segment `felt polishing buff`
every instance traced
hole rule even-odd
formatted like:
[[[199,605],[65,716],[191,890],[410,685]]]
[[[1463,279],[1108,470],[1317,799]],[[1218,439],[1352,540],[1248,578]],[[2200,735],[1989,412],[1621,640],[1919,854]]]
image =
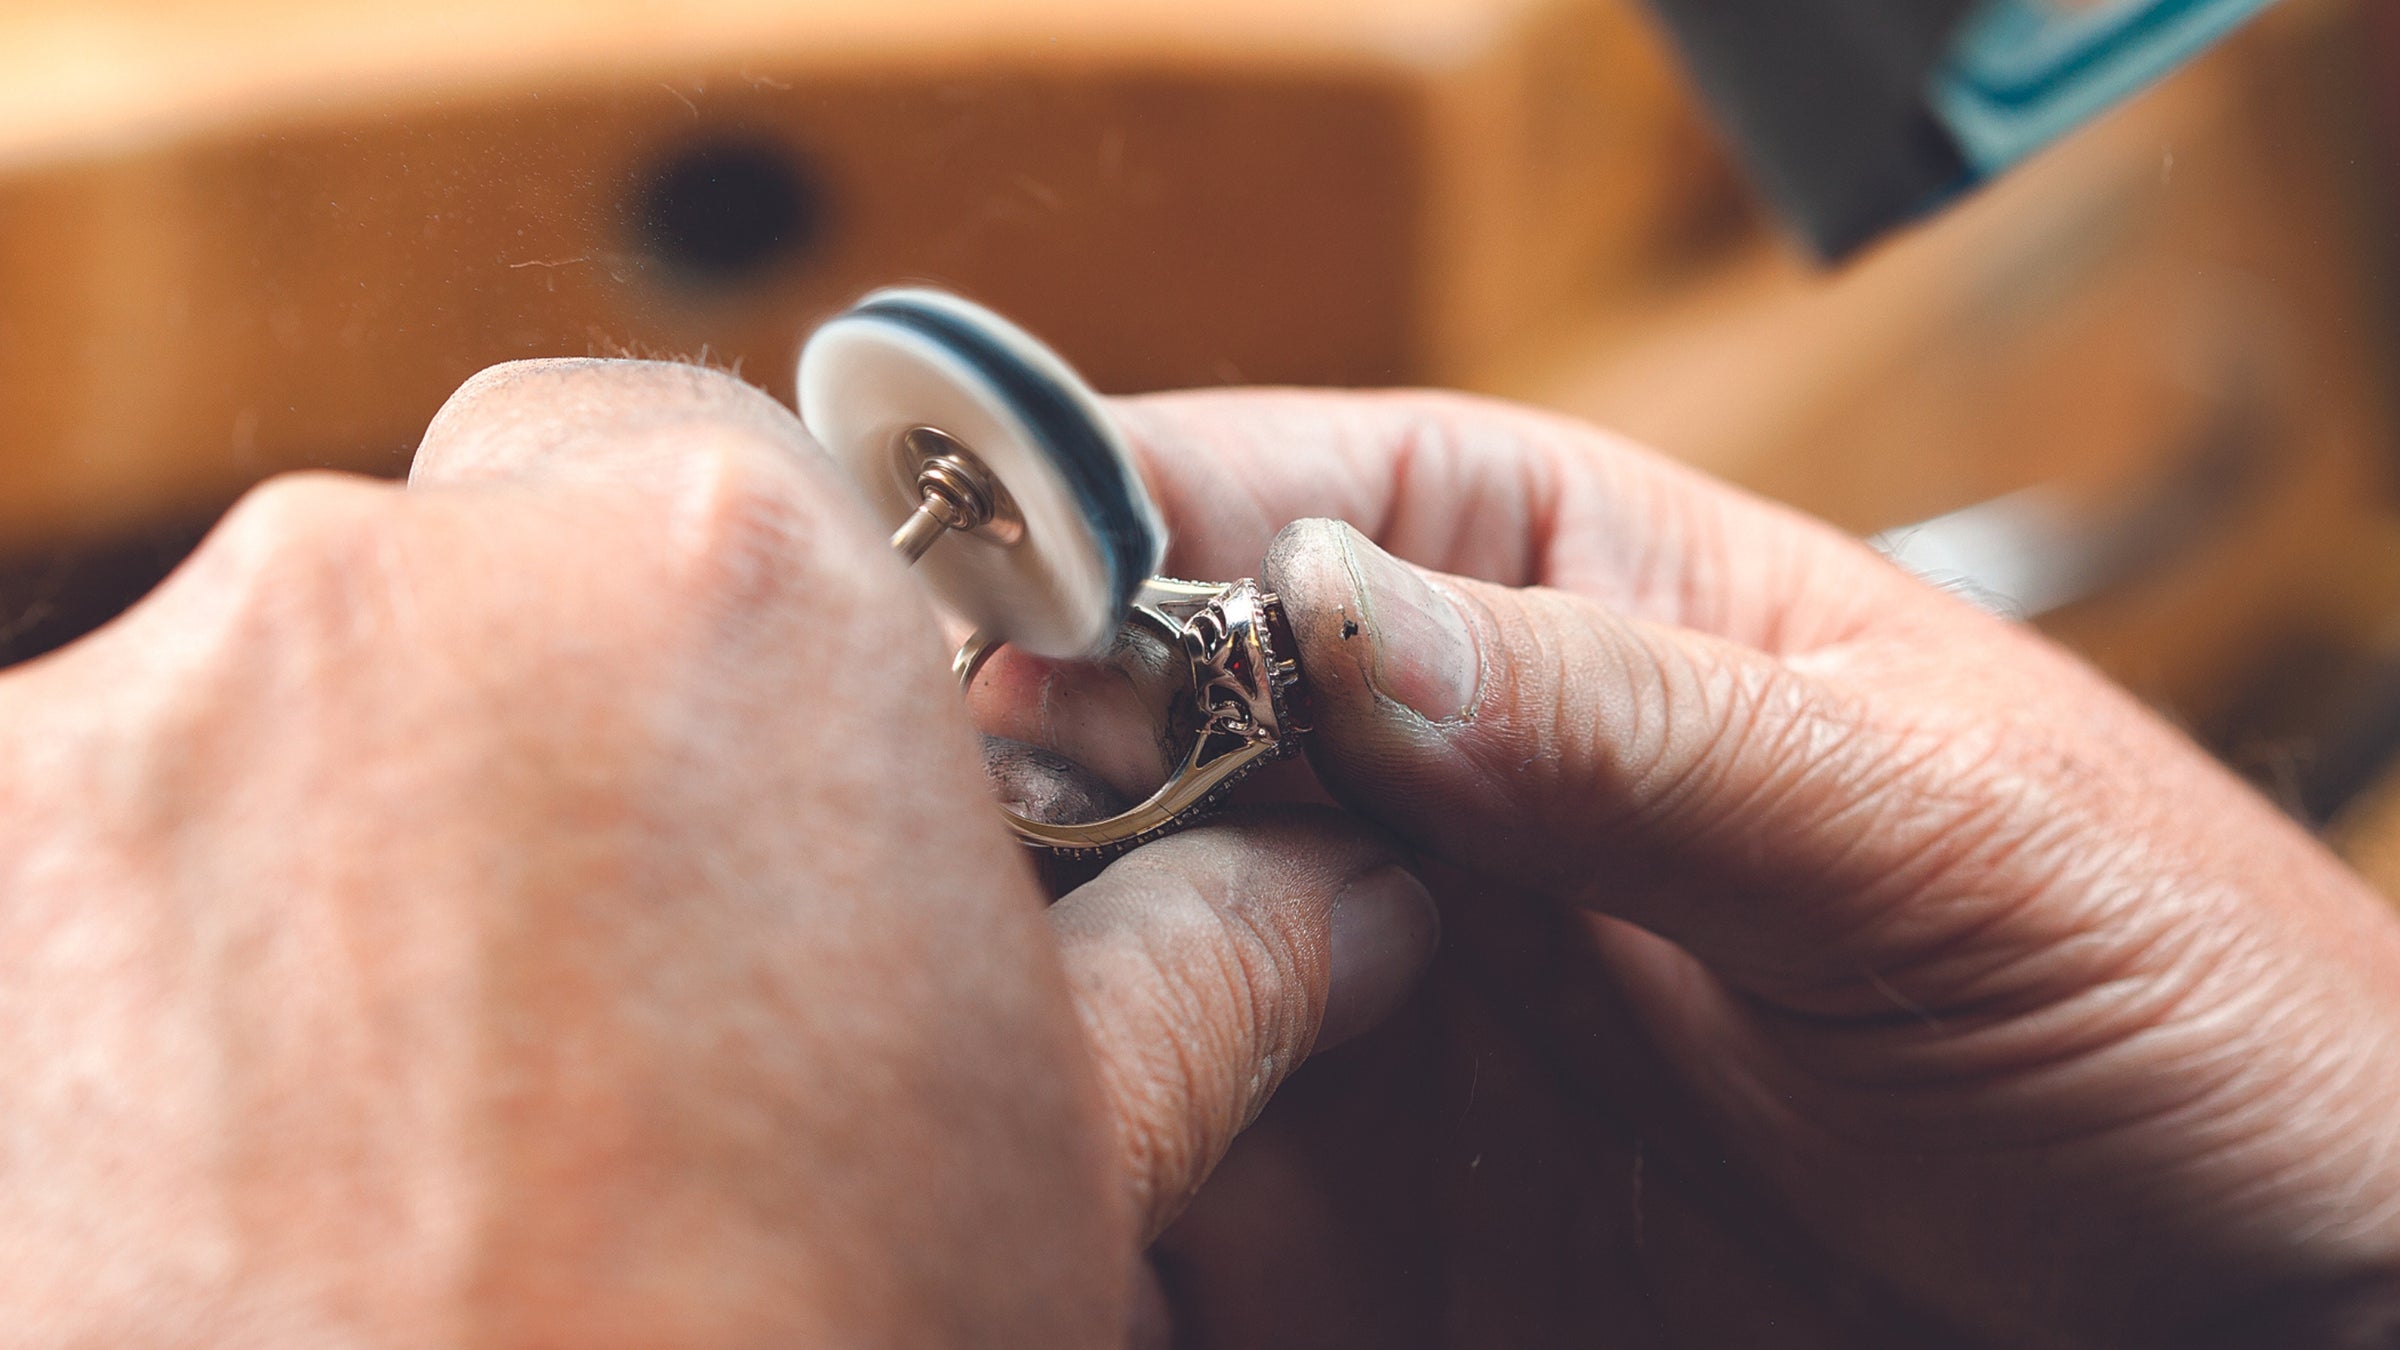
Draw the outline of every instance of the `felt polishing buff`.
[[[1100,400],[1063,361],[1022,330],[980,307],[937,290],[895,289],[872,294],[813,333],[799,360],[798,405],[809,431],[845,465],[889,528],[901,526],[920,505],[919,474],[933,456],[963,452],[998,489],[998,510],[988,526],[939,537],[918,565],[945,604],[988,636],[1041,656],[1076,659],[1101,652],[1119,629],[1137,591],[1164,558],[1165,528]]]

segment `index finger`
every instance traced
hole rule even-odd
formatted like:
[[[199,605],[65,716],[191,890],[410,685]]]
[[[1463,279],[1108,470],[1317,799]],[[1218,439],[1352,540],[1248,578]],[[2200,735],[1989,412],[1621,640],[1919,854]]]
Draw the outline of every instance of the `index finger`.
[[[1347,521],[1388,551],[1428,568],[1512,586],[1546,585],[1599,599],[1626,613],[1777,651],[1802,644],[1791,617],[1805,611],[1820,634],[1926,592],[1856,541],[1811,518],[1726,485],[1632,442],[1564,417],[1516,405],[1450,393],[1262,390],[1178,393],[1117,400],[1114,407],[1170,526],[1169,571],[1181,576],[1251,576],[1278,530],[1295,520],[1323,516]]]

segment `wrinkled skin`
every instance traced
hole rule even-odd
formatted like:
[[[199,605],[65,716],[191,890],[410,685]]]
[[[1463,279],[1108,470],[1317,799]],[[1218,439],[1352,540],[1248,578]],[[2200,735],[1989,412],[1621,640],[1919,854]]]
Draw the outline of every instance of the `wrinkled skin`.
[[[1053,908],[998,825],[933,613],[831,466],[781,407],[725,376],[679,366],[565,361],[498,368],[461,390],[429,431],[407,488],[327,475],[280,479],[250,496],[160,591],[88,641],[0,677],[0,1287],[1,1340],[37,1346],[1068,1346],[1122,1341],[1139,1248],[1320,1035],[1388,1011],[1432,945],[1430,908],[1388,843],[1325,812],[1239,818],[1122,862]]]
[[[2387,1345],[2400,1244],[2400,923],[2333,857],[2155,717],[2050,644],[1905,578],[1850,540],[1572,423],[1449,397],[1224,394],[1137,400],[1122,408],[1175,530],[1177,575],[1263,574],[1291,605],[1320,714],[1310,759],[1334,797],[1438,861],[1446,937],[1428,990],[1396,1024],[1305,1072],[1240,1146],[1155,1254],[1183,1346],[2002,1346]],[[1430,587],[1374,546],[1441,574]]]

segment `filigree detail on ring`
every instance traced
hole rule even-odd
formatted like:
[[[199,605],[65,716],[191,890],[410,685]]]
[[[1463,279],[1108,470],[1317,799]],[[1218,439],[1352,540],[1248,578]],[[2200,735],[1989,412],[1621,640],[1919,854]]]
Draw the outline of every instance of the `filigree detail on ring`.
[[[1215,811],[1238,782],[1259,767],[1296,752],[1305,731],[1305,695],[1294,642],[1277,597],[1249,579],[1228,583],[1203,583],[1153,577],[1138,594],[1127,623],[1151,630],[1181,652],[1189,666],[1193,743],[1167,782],[1148,801],[1107,820],[1073,825],[1039,822],[1005,811],[1011,828],[1029,845],[1068,856],[1109,857],[1200,821]],[[993,649],[979,636],[960,651],[955,667],[963,687]]]

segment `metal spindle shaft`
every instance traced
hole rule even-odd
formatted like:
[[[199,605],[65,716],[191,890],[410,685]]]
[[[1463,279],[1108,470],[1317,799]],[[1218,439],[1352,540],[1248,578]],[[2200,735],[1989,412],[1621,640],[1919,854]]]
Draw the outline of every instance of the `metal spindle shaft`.
[[[953,452],[927,457],[919,468],[916,486],[922,497],[916,511],[892,534],[891,545],[912,566],[947,532],[980,530],[993,522],[1001,498],[981,464],[959,448]]]
[[[936,499],[930,495],[891,537],[891,545],[909,565],[914,565],[951,527],[937,507]]]

